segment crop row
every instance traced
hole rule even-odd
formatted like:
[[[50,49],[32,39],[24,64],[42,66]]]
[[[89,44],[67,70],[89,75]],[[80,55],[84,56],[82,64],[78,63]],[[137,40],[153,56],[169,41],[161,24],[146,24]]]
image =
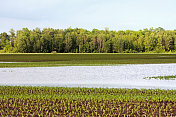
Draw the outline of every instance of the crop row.
[[[102,53],[97,54],[99,53],[94,54],[92,53],[80,54],[82,53],[76,54],[65,53],[63,54],[41,54],[43,53],[37,54],[29,54],[26,53],[22,54],[0,54],[0,61],[7,62],[18,62],[16,63],[0,63],[0,68],[9,67],[42,67],[61,66],[78,66],[85,65],[83,66],[108,65],[127,64],[144,64],[163,63],[176,63],[176,54],[125,54],[119,53],[121,54],[109,53],[108,54]]]
[[[147,116],[176,116],[176,90],[154,90],[150,89],[148,90],[144,89],[138,90],[140,89],[114,89],[92,88],[73,88],[51,87],[20,87],[0,86],[0,116]]]
[[[29,115],[42,116],[47,115],[47,116],[51,115],[60,116],[103,116],[125,116],[123,115],[136,116],[148,115],[159,116],[175,116],[176,114],[176,103],[174,102],[120,102],[117,100],[100,100],[96,101],[90,100],[61,100],[53,100],[47,99],[47,100],[19,99],[1,99],[0,110],[1,116],[18,116]]]

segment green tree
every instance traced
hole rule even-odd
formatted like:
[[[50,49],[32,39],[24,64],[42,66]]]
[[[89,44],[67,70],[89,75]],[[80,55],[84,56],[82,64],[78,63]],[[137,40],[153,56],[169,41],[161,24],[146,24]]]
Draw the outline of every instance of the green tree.
[[[70,52],[71,46],[72,48],[72,43],[71,34],[69,33],[68,32],[65,36],[65,42],[64,40],[65,48],[65,52],[68,52],[66,53]]]
[[[9,44],[10,39],[9,35],[5,32],[4,32],[0,34],[0,48],[2,49],[10,44],[10,42]]]
[[[54,50],[56,50],[58,52],[62,52],[60,53],[64,52],[64,34],[63,30],[56,30],[54,36],[54,42],[55,46],[54,44]]]
[[[11,29],[10,29],[9,33],[10,31],[10,36],[11,46],[14,47],[14,43],[16,38],[15,37],[15,30]]]
[[[30,46],[30,32],[28,28],[24,28],[21,30],[17,31],[17,36],[15,44],[15,46],[17,50],[17,52],[28,53],[33,51],[30,49],[31,44]]]

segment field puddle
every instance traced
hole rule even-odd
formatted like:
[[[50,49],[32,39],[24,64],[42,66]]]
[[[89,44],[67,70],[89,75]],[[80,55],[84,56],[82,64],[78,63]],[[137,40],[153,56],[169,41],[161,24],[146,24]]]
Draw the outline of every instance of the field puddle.
[[[0,85],[27,86],[48,86],[71,87],[93,87],[100,88],[98,87],[105,88],[136,88],[141,89],[139,88],[154,89],[176,89],[176,80],[168,80],[150,79],[152,80],[143,79],[144,77],[163,76],[172,75],[176,75],[176,64],[139,64],[137,65],[133,65],[111,66],[74,66],[52,67],[39,67],[17,68],[0,68]]]
[[[21,62],[0,62],[1,63],[23,63]]]

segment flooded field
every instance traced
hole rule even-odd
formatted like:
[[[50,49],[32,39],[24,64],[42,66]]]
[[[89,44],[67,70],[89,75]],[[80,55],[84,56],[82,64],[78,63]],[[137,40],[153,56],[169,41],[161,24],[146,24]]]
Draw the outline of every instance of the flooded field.
[[[17,68],[0,68],[0,85],[9,85],[18,86],[16,85],[25,86],[48,86],[71,87],[95,87],[100,88],[98,87],[107,88],[136,88],[141,89],[139,88],[154,89],[176,89],[176,80],[169,80],[149,79],[151,80],[144,79],[144,77],[163,76],[172,75],[176,75],[176,64],[140,64],[136,65],[132,65],[110,66],[74,66],[52,67],[39,67]]]

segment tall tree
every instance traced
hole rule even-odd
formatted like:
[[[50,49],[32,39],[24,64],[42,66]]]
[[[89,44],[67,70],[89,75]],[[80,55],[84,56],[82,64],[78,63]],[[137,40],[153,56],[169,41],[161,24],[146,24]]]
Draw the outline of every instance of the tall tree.
[[[9,33],[10,31],[10,36],[11,46],[14,47],[15,35],[15,30],[14,29],[10,29]]]
[[[31,45],[30,40],[30,32],[28,28],[24,28],[21,30],[17,31],[17,35],[15,47],[16,47],[18,52],[27,53],[32,52],[32,50],[30,48],[30,43]]]
[[[2,49],[10,44],[10,42],[9,44],[10,39],[9,35],[5,32],[4,32],[0,34],[0,45],[1,49]]]

